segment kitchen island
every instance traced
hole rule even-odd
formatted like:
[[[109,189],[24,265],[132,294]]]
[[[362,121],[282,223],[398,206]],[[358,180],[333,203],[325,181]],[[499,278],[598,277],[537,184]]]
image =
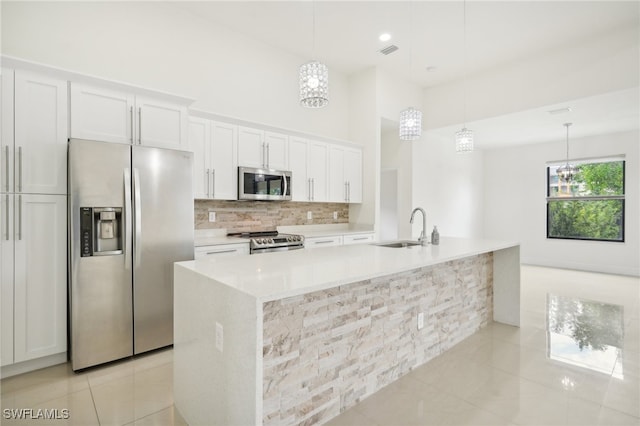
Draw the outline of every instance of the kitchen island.
[[[346,246],[184,262],[176,263],[174,285],[174,398],[176,407],[190,425],[208,424],[231,425],[323,423],[474,333],[492,320],[518,326],[520,314],[519,244],[498,241],[443,238],[438,246],[392,248],[369,245]]]

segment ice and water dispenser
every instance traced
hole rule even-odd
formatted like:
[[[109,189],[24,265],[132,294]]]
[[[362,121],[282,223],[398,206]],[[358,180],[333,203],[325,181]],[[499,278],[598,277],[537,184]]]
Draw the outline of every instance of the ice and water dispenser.
[[[122,221],[122,208],[112,207],[80,207],[81,225],[81,257],[109,255],[115,255],[122,254],[123,250]]]

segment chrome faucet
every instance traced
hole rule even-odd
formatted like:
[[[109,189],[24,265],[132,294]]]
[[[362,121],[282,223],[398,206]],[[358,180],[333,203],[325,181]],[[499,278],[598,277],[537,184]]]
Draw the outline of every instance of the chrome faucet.
[[[413,224],[415,213],[418,211],[422,213],[423,221],[423,226],[422,231],[418,240],[421,244],[423,246],[427,246],[428,242],[426,235],[426,215],[425,210],[419,207],[416,207],[412,212],[410,220],[410,223]]]

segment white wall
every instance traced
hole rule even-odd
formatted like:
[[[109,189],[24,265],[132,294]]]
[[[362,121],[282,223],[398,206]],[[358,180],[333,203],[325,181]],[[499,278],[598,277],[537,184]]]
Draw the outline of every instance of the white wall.
[[[571,158],[587,158],[622,154],[626,154],[626,226],[624,243],[598,242],[546,239],[546,161],[563,160],[565,147],[563,142],[529,145],[504,149],[488,150],[484,152],[484,237],[489,238],[515,240],[521,242],[521,259],[523,263],[629,275],[640,275],[640,206],[639,131],[570,140]]]
[[[412,148],[413,205],[423,207],[427,214],[427,231],[429,235],[435,224],[438,228],[441,236],[466,237],[473,238],[483,237],[483,151],[477,150],[470,153],[455,153],[455,134],[448,132],[428,131],[423,134],[422,140],[414,141]],[[414,222],[412,234],[414,238],[419,235],[423,224]]]
[[[543,52],[536,56],[527,58],[467,77],[467,122],[526,110],[534,108],[638,86],[640,81],[640,36],[637,26],[632,28],[621,28],[610,34],[598,36],[571,46],[559,46],[554,50]],[[459,80],[448,84],[439,85],[424,90],[424,126],[428,130],[462,122],[463,82]]]
[[[349,140],[363,146],[363,167],[362,204],[349,204],[350,223],[361,225],[373,225],[376,232],[379,225],[380,151],[380,122],[377,97],[377,70],[373,66],[349,77]]]
[[[386,132],[382,132],[381,143],[381,173],[390,170],[395,171],[395,187],[392,192],[387,192],[387,194],[393,194],[394,210],[396,222],[395,227],[396,238],[407,239],[411,237],[411,226],[409,222],[411,212],[413,208],[412,203],[412,141],[400,141],[398,129]],[[384,199],[385,193],[380,190],[381,206],[386,200]],[[385,238],[381,233],[380,239],[393,239],[394,237]]]
[[[2,54],[79,72],[191,97],[198,100],[191,107],[256,122],[343,139],[348,139],[348,89],[346,76],[330,69],[330,104],[322,109],[307,109],[298,105],[298,66],[311,58],[297,57],[250,38],[212,24],[162,2],[5,2],[0,3],[2,10]]]

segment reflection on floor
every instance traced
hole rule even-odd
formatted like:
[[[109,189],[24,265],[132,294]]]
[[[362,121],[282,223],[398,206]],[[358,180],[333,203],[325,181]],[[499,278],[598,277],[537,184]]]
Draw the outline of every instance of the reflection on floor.
[[[517,328],[493,323],[445,353],[373,395],[331,421],[330,425],[489,425],[512,424],[548,425],[640,425],[640,279],[537,267],[522,266],[522,328]],[[2,401],[2,425],[24,424],[126,425],[184,425],[184,421],[173,407],[172,388],[172,350],[167,350],[74,375],[68,365],[60,365],[0,381]],[[12,420],[5,409],[30,409],[68,409],[69,418],[57,420]]]

